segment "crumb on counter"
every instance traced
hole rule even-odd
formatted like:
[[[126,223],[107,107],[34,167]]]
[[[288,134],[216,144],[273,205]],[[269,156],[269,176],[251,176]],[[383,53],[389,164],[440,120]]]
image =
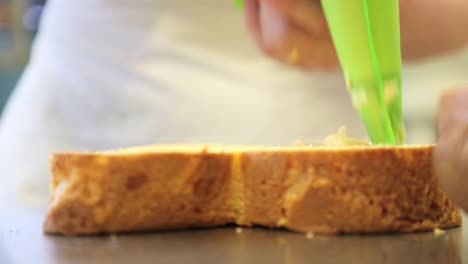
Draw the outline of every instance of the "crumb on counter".
[[[314,237],[314,233],[312,232],[307,232],[306,234],[306,238],[309,239],[315,238]]]
[[[281,217],[277,222],[277,226],[282,227],[287,225],[288,223],[287,219],[285,217]]]
[[[445,234],[447,232],[445,231],[444,230],[439,228],[435,228],[433,231],[433,232],[435,235],[436,236],[440,236]]]
[[[243,233],[243,228],[239,227],[237,227],[235,231],[236,231],[236,234],[239,234]]]

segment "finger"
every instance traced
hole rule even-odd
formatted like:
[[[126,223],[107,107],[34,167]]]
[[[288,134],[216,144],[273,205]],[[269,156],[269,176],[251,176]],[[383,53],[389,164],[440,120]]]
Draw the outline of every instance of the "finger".
[[[441,97],[439,105],[438,122],[438,132],[439,136],[443,136],[445,134],[449,134],[451,130],[457,126],[457,124],[468,122],[468,85],[467,88],[459,88],[450,90],[444,93]]]
[[[306,69],[333,69],[338,65],[338,61],[334,47],[331,40],[314,38],[306,34],[297,27],[291,26],[289,30],[290,40],[284,40],[283,48],[280,50],[279,55],[284,62]]]
[[[306,31],[311,34],[318,35],[328,32],[326,20],[319,0],[261,0],[270,5],[277,10],[282,15],[286,17],[292,23],[297,25],[302,28]]]
[[[463,125],[457,125],[449,134],[445,134],[439,141],[434,151],[434,161],[433,159],[434,172],[442,188],[449,197],[457,204],[465,210],[468,210],[468,129],[468,122]]]
[[[434,152],[434,171],[444,191],[456,202],[466,210],[468,210],[468,112],[468,89],[455,89],[444,93],[440,100],[438,121],[439,141]]]
[[[278,13],[276,9],[268,5],[262,5],[260,11],[260,26],[262,34],[262,38],[260,47],[269,55],[277,59],[286,63],[292,63],[296,66],[307,69],[316,68],[335,68],[338,62],[332,41],[330,37],[316,37],[306,32],[294,24],[290,23]],[[291,57],[295,57],[294,61],[291,61]]]
[[[305,69],[330,69],[334,68],[339,64],[332,43],[322,39],[317,39],[305,33],[296,27],[292,26],[288,26],[284,31],[285,36],[272,43],[268,43],[264,44],[276,58],[285,63]]]
[[[261,38],[261,33],[259,19],[259,12],[260,8],[259,4],[259,0],[245,0],[244,5],[245,6],[246,20],[247,27],[249,31],[252,35],[257,43],[261,42],[262,36]]]

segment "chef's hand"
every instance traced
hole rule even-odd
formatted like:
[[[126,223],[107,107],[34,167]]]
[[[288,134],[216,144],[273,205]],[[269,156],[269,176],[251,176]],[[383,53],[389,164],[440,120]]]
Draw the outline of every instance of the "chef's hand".
[[[280,61],[307,69],[322,68],[335,68],[338,64],[336,53],[328,30],[326,21],[321,7],[320,0],[246,0],[245,3],[247,17],[247,25],[259,48],[268,55]]]
[[[278,60],[308,69],[325,68],[333,68],[338,65],[335,51],[321,6],[320,0],[245,0],[247,25],[260,49],[270,56]],[[405,60],[412,60],[421,59],[460,49],[468,45],[468,1],[452,0],[443,1],[437,0],[400,0],[401,35],[402,55]]]
[[[443,95],[440,101],[438,123],[439,141],[435,149],[434,156],[434,169],[442,187],[449,197],[465,210],[468,211],[468,85],[467,88],[451,90]]]

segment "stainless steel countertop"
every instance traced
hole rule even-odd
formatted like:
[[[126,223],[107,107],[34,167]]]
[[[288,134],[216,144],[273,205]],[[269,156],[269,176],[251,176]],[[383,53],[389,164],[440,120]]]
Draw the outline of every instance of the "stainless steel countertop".
[[[113,236],[75,237],[47,236],[43,234],[41,228],[45,209],[0,209],[0,264],[17,263],[49,263],[72,264],[141,263],[244,263],[267,264],[282,263],[290,264],[301,263],[419,263],[468,263],[468,255],[467,248],[462,246],[468,238],[468,229],[457,228],[449,230],[444,234],[438,236],[431,232],[405,235],[353,236],[339,236],[335,237],[319,236],[308,238],[304,235],[290,232],[261,229],[249,229],[243,228],[241,233],[237,233],[235,227],[177,232],[159,232]]]

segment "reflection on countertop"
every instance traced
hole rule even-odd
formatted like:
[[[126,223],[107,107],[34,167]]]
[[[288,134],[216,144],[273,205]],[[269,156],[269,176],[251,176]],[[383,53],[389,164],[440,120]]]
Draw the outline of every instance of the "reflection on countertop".
[[[424,263],[428,264],[435,263],[463,263],[467,261],[467,249],[463,247],[464,239],[468,239],[468,229],[458,228],[449,230],[443,234],[436,234],[432,232],[398,235],[356,236],[310,236],[284,231],[242,228],[242,233],[232,227],[176,232],[159,232],[109,236],[66,237],[44,235],[41,230],[44,213],[44,209],[11,209],[0,211],[0,263],[58,263],[62,264],[73,263],[146,263],[154,261],[158,263],[282,263],[290,264],[303,263]]]

